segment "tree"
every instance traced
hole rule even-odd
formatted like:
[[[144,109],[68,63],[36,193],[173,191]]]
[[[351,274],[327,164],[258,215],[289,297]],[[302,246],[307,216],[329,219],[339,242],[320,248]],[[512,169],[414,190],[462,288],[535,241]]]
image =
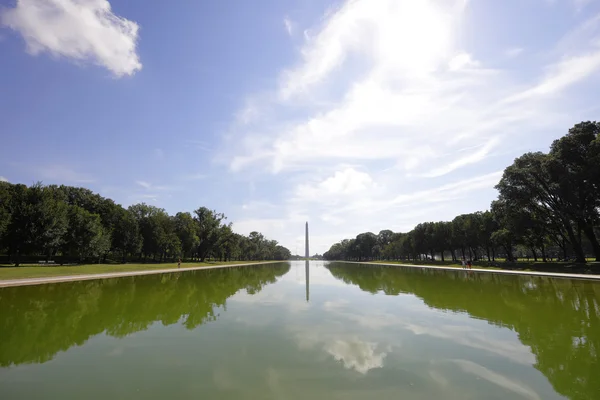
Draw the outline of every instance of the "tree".
[[[233,232],[231,225],[224,225],[225,215],[201,206],[193,215],[187,212],[181,212],[171,217],[164,209],[142,203],[133,205],[126,209],[87,189],[65,186],[35,184],[30,187],[0,182],[0,251],[6,251],[16,264],[20,265],[22,255],[41,255],[46,257],[63,256],[77,257],[81,261],[98,257],[98,261],[106,259],[110,252],[125,263],[128,255],[145,259],[150,256],[156,261],[172,260],[181,256],[197,257],[203,260],[208,256],[230,259],[282,259],[289,258],[287,249],[268,239],[258,232],[252,232],[249,238]]]
[[[170,239],[167,231],[168,215],[163,209],[141,203],[129,207],[129,211],[133,214],[139,226],[141,235],[143,239],[142,252],[146,258],[151,255],[155,261],[158,256],[162,258],[165,250]]]
[[[40,182],[28,188],[24,185],[12,185],[10,198],[9,211],[11,218],[5,229],[9,254],[15,256],[15,265],[20,266],[20,255],[35,252],[49,257],[54,250],[59,247],[66,229],[66,204],[55,200],[50,192],[43,187]]]
[[[549,155],[551,177],[560,191],[566,213],[576,222],[587,237],[591,244],[596,257],[596,261],[600,261],[600,247],[594,229],[600,219],[598,210],[600,206],[600,199],[598,181],[598,175],[599,147],[594,145],[600,134],[600,123],[587,121],[576,125],[569,130],[568,134],[553,142]]]
[[[138,222],[133,214],[129,211],[120,207],[117,210],[118,216],[115,223],[112,238],[112,248],[114,251],[121,252],[122,258],[122,263],[126,262],[126,258],[128,254],[136,254],[140,252],[142,248],[142,238],[139,227]]]
[[[174,218],[175,231],[181,243],[181,249],[184,257],[191,257],[193,252],[197,247],[199,243],[199,238],[197,232],[197,226],[192,215],[188,212],[178,212]]]
[[[11,212],[10,208],[11,200],[11,193],[12,185],[7,182],[0,181],[0,251],[6,247],[7,238],[6,233],[11,217]]]
[[[566,195],[564,186],[552,180],[551,168],[556,164],[548,155],[538,152],[536,153],[528,153],[516,159],[513,164],[505,169],[502,179],[496,187],[500,193],[499,199],[514,206],[529,209],[544,217],[556,218],[560,223],[572,247],[578,262],[585,262],[585,256],[582,248],[580,236],[575,233],[580,227],[577,221],[572,221],[572,212],[568,210],[569,202],[565,201]]]
[[[444,254],[446,250],[450,249],[451,245],[452,224],[448,222],[438,222],[433,225],[433,233],[432,238],[433,246],[437,252],[439,252],[441,256],[441,262],[445,261]]]
[[[89,258],[98,258],[110,249],[110,238],[102,225],[99,215],[91,213],[79,206],[70,206],[68,210],[68,228],[62,246],[63,252],[77,257],[80,263]]]
[[[197,248],[197,252],[201,262],[203,262],[219,239],[219,229],[221,222],[225,219],[225,215],[209,209],[205,207],[201,207],[194,211],[194,219],[196,226],[196,230],[199,239]]]
[[[274,256],[274,260],[287,260],[291,258],[291,254],[290,250],[280,245],[277,245],[275,249]]]

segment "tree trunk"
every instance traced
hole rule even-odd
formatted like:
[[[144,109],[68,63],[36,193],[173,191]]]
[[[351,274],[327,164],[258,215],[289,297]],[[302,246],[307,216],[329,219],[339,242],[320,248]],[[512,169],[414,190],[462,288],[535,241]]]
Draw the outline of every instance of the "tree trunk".
[[[514,257],[512,251],[512,245],[503,245],[504,248],[506,252],[507,257],[507,261],[512,262],[514,261]]]
[[[586,261],[584,253],[581,245],[581,241],[577,239],[574,232],[572,227],[568,223],[564,225],[566,230],[574,252],[576,257],[576,261],[580,263],[585,263]],[[579,229],[579,234],[581,232]]]
[[[443,262],[445,261],[444,254],[444,250],[442,250],[441,253],[441,261]]]
[[[545,262],[547,262],[547,259],[545,251],[545,246],[543,243],[541,246],[542,261]]]
[[[535,262],[539,261],[538,260],[537,254],[535,250],[535,247],[532,246],[531,249],[533,255],[534,261]]]
[[[486,246],[486,250],[487,260],[489,262],[491,261],[490,256],[490,247],[488,246]]]
[[[600,244],[599,244],[592,225],[586,225],[583,229],[586,236],[590,242],[594,251],[595,261],[600,261]]]

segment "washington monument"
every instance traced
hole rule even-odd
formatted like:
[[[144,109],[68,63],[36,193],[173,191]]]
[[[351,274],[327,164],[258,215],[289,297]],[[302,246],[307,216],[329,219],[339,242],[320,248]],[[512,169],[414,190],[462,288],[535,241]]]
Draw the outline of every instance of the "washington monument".
[[[305,256],[307,260],[309,257],[309,235],[308,226],[308,222],[306,222],[305,229]]]

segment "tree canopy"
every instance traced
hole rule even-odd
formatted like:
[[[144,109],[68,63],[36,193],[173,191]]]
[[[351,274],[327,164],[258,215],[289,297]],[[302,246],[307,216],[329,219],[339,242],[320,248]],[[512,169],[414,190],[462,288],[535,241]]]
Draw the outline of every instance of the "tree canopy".
[[[118,261],[138,260],[162,262],[179,258],[203,261],[208,258],[223,260],[285,260],[291,257],[290,251],[256,231],[247,236],[233,232],[231,224],[226,224],[225,214],[201,206],[193,212],[179,212],[172,216],[163,209],[143,203],[132,205],[126,208],[85,188],[51,185],[45,186],[39,183],[30,186],[0,182],[0,252],[8,255],[9,260],[18,266],[25,257],[41,257],[79,263],[105,261],[110,258]]]

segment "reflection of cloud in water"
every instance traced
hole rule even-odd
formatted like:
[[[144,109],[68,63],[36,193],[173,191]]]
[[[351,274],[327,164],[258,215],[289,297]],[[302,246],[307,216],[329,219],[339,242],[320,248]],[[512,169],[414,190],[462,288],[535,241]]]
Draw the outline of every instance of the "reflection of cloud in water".
[[[391,350],[391,346],[389,346],[383,351],[377,351],[379,345],[375,342],[369,342],[362,340],[355,336],[333,333],[338,329],[326,329],[322,326],[311,330],[304,327],[291,329],[295,334],[296,341],[300,350],[306,350],[315,348],[319,348],[331,356],[336,360],[341,362],[346,369],[353,369],[362,374],[366,374],[370,370],[376,368],[382,368],[384,359]]]
[[[347,300],[339,299],[337,300],[331,301],[327,301],[323,304],[323,308],[327,311],[335,311],[346,307],[349,303]]]
[[[429,319],[430,325],[415,323],[413,318],[409,317],[406,320],[395,315],[387,313],[357,314],[339,311],[335,308],[326,309],[336,315],[353,321],[364,327],[377,330],[383,328],[396,327],[410,331],[417,335],[426,335],[442,339],[449,340],[461,345],[493,353],[509,359],[520,364],[531,365],[535,363],[535,357],[527,346],[523,346],[520,342],[490,338],[481,330],[469,325],[455,325]]]
[[[354,369],[358,372],[365,374],[371,369],[383,367],[383,361],[387,354],[386,352],[376,353],[377,343],[369,343],[355,338],[348,340],[337,340],[325,344],[324,349],[337,360],[342,362],[346,369]]]
[[[122,347],[117,347],[115,348],[107,354],[109,357],[113,357],[120,356],[123,354],[124,350],[124,348]]]
[[[441,386],[447,386],[449,382],[448,381],[447,379],[438,372],[434,370],[430,370],[429,373],[429,374],[433,380]]]
[[[213,381],[218,388],[222,390],[231,390],[236,389],[237,385],[236,386],[235,380],[231,375],[223,366],[218,366],[213,372]]]
[[[228,302],[235,303],[255,304],[280,306],[287,307],[292,312],[299,312],[308,310],[310,307],[310,303],[308,303],[303,299],[290,297],[285,291],[274,291],[264,290],[253,295],[245,293],[239,293],[229,299]]]
[[[281,400],[289,398],[285,393],[286,391],[283,386],[281,380],[282,382],[282,373],[279,371],[269,366],[266,371],[266,380],[267,386],[276,399],[281,399]]]
[[[539,395],[532,390],[532,389],[521,383],[508,378],[471,361],[459,359],[451,360],[450,361],[456,364],[465,372],[470,373],[504,388],[518,394],[522,395],[523,397],[535,400],[540,400]]]

